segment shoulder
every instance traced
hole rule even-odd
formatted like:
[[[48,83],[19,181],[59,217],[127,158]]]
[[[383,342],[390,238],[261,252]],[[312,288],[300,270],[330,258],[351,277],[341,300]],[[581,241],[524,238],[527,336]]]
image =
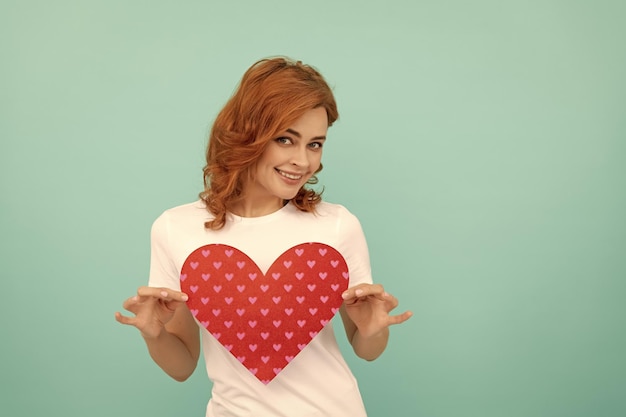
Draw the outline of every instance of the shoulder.
[[[331,222],[335,225],[337,231],[341,234],[353,235],[355,232],[360,233],[362,229],[362,226],[357,216],[344,206],[340,204],[336,204],[327,202],[320,202],[316,209],[316,216],[320,219],[324,219]]]
[[[335,218],[341,221],[358,222],[358,218],[349,210],[344,206],[340,204],[331,203],[322,201],[316,208],[316,214],[321,217],[328,217]]]
[[[355,217],[346,207],[340,204],[330,203],[331,202],[321,201],[316,207],[316,214],[323,216],[338,216]]]
[[[207,219],[211,217],[203,201],[198,200],[193,202],[173,207],[166,210],[160,215],[157,219],[165,217],[170,219],[185,218],[193,217],[194,218],[198,217],[207,218]]]
[[[192,223],[194,224],[203,223],[209,220],[213,217],[207,210],[205,204],[200,200],[197,201],[173,207],[166,210],[159,216],[156,219],[153,224],[153,229],[165,228],[171,225]]]
[[[195,215],[199,214],[206,215],[208,214],[206,207],[203,201],[199,200],[192,202],[173,207],[168,209],[164,211],[162,215],[175,216],[184,216]]]

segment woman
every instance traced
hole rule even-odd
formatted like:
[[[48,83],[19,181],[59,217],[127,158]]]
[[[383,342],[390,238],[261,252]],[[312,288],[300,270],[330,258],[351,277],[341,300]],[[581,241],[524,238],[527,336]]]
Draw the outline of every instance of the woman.
[[[367,247],[359,221],[342,206],[321,201],[321,195],[305,185],[317,183],[315,175],[322,169],[321,156],[328,129],[339,116],[333,94],[322,76],[312,67],[282,58],[257,61],[244,75],[238,88],[216,119],[210,135],[204,171],[205,187],[199,201],[165,211],[153,224],[149,286],[139,288],[137,295],[124,302],[124,308],[135,315],[130,317],[115,313],[118,322],[139,328],[153,360],[171,377],[182,382],[194,372],[202,348],[213,388],[206,415],[214,417],[235,416],[344,416],[357,417],[366,415],[358,387],[337,346],[330,318],[339,309],[347,336],[357,356],[370,361],[380,356],[387,344],[390,325],[405,322],[411,315],[410,311],[394,316],[389,314],[399,303],[379,285],[372,283]],[[328,286],[322,264],[327,253],[333,255],[326,268],[346,268],[342,273],[330,271],[334,284]],[[315,257],[303,262],[300,270],[295,266],[306,249]]]

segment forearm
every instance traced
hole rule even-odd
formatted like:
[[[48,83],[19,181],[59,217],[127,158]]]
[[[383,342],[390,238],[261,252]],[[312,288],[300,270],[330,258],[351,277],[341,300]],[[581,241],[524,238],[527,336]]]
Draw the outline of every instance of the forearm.
[[[150,355],[155,362],[165,372],[174,379],[181,382],[189,378],[195,369],[197,363],[198,357],[192,353],[178,336],[165,330],[157,337],[153,338],[144,338],[149,351]]]
[[[372,329],[363,329],[366,331],[359,330],[347,313],[345,304],[340,309],[341,318],[343,322],[347,337],[356,355],[361,358],[370,361],[374,360],[382,354],[387,345],[389,337],[389,331],[388,326],[368,334]]]
[[[350,341],[356,355],[365,360],[371,361],[379,357],[385,349],[387,345],[389,337],[389,328],[384,328],[384,329],[372,335],[366,337],[356,328]]]

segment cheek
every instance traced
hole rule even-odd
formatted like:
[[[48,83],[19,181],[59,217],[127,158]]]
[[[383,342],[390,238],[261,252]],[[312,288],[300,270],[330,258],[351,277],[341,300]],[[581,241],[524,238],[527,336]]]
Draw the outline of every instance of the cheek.
[[[312,160],[311,165],[311,167],[314,173],[319,171],[321,168],[321,153],[320,153]]]
[[[267,148],[266,148],[257,161],[257,165],[265,165],[263,166],[273,165],[280,156],[279,149],[276,149],[276,145],[271,142]]]
[[[316,172],[322,162],[322,153],[320,152],[314,152],[309,159],[309,163],[314,170]]]

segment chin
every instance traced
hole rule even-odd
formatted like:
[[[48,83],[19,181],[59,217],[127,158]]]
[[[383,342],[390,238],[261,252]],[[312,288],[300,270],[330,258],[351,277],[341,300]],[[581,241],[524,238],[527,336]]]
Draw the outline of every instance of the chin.
[[[291,200],[297,196],[298,194],[299,188],[298,191],[291,193],[287,194],[287,193],[280,197],[284,200]]]

